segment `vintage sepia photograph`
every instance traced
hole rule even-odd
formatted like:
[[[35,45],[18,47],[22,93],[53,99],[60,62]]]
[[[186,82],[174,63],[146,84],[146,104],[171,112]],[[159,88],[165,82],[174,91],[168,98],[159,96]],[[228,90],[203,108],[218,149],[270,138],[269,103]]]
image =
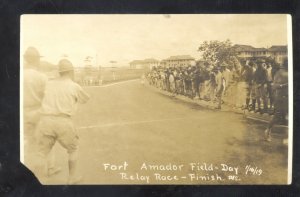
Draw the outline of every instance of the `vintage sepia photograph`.
[[[248,184],[280,185],[291,184],[292,172],[293,122],[293,73],[291,16],[286,14],[90,14],[26,14],[21,16],[20,49],[20,153],[20,160],[36,177],[44,185],[244,185]]]

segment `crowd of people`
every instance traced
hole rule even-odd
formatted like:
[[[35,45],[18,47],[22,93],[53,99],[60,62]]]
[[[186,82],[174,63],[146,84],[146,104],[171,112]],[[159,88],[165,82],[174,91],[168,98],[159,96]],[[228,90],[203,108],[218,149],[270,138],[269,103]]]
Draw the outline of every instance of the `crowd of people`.
[[[207,63],[193,66],[191,65],[185,67],[181,66],[167,67],[158,66],[151,69],[147,76],[149,84],[162,90],[170,92],[173,96],[178,95],[184,95],[192,99],[197,99],[210,102],[214,105],[216,109],[221,109],[222,105],[225,104],[230,107],[245,110],[256,113],[274,115],[271,125],[274,125],[275,123],[286,124],[287,120],[288,98],[288,92],[287,59],[280,65],[262,58],[252,60],[239,61],[238,65],[231,65],[224,63],[212,66]],[[266,138],[270,140],[270,131],[266,131]]]

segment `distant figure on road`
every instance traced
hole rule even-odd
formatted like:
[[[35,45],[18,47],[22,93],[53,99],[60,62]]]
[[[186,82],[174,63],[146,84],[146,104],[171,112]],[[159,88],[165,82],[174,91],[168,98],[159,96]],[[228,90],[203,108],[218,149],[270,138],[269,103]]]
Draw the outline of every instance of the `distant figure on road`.
[[[268,127],[265,131],[265,137],[266,141],[271,141],[271,132],[274,125],[279,123],[282,122],[286,123],[286,118],[288,114],[288,62],[287,57],[284,61],[284,62],[277,72],[275,74],[274,78],[273,91],[275,92],[274,97],[274,108],[275,112],[273,117],[270,122],[269,121]]]
[[[141,83],[144,87],[145,83],[145,77],[146,79],[145,74],[142,74],[141,79]]]
[[[88,101],[89,97],[88,95],[77,83],[73,82],[74,78],[74,69],[72,63],[65,59],[59,60],[58,69],[60,77],[47,83],[45,90],[45,95],[42,104],[41,113],[42,115],[39,123],[37,126],[37,130],[40,135],[39,142],[38,151],[42,161],[41,162],[40,170],[47,166],[45,159],[57,141],[58,141],[60,145],[66,149],[68,153],[68,161],[69,173],[68,184],[74,184],[80,182],[82,177],[76,175],[77,158],[78,148],[78,142],[79,138],[72,121],[72,117],[76,111],[78,103],[84,103]],[[40,173],[44,174],[44,169]]]

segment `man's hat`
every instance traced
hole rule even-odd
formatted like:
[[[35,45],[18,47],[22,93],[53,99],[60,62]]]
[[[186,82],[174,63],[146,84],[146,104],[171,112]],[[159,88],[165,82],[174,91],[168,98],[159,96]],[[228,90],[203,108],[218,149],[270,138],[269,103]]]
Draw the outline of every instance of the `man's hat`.
[[[219,71],[220,69],[220,67],[219,66],[215,66],[212,71]]]
[[[210,71],[214,69],[214,67],[210,65],[210,66],[207,67],[207,70]]]
[[[34,47],[28,47],[25,52],[24,55],[24,57],[42,57],[39,53],[37,49]]]
[[[265,63],[265,60],[263,59],[259,59],[258,58],[257,63]]]
[[[223,62],[224,63],[221,63],[220,67],[227,67],[227,64]]]
[[[69,60],[65,59],[61,59],[58,64],[58,72],[63,72],[70,71],[74,70],[74,68],[72,64]]]

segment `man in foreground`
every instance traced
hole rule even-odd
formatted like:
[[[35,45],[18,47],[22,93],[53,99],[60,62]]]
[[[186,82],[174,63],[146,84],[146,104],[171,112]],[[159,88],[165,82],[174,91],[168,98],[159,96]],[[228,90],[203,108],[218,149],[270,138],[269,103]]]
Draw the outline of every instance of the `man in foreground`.
[[[39,111],[44,94],[45,85],[47,81],[47,76],[37,70],[40,64],[40,55],[37,49],[33,47],[26,48],[24,55],[24,64],[23,77],[24,75],[23,84],[23,93],[24,125],[24,134],[25,154],[30,153],[27,150],[28,146],[32,145],[36,139],[34,134],[36,125],[38,121],[39,117]],[[25,159],[25,163],[27,162]]]
[[[74,184],[80,182],[82,178],[81,176],[76,176],[76,171],[78,147],[78,135],[72,121],[72,117],[76,111],[78,103],[84,103],[88,101],[89,97],[81,87],[77,83],[73,82],[74,76],[74,69],[72,63],[65,59],[59,60],[58,70],[60,75],[58,78],[48,82],[45,89],[45,95],[42,103],[41,112],[41,118],[39,123],[37,126],[37,131],[40,135],[39,140],[39,154],[42,159],[40,168],[42,175],[44,175],[47,164],[46,158],[56,142],[58,141],[60,145],[66,149],[68,153],[68,163],[69,173],[68,184]]]
[[[24,114],[23,112],[24,122],[23,132],[24,134],[24,161],[26,165],[30,168],[35,159],[31,157],[36,150],[37,141],[36,136],[36,126],[39,120],[40,116],[39,110],[40,110],[42,100],[44,96],[44,92],[47,81],[48,80],[46,75],[39,71],[40,61],[41,56],[36,48],[32,47],[28,47],[24,54],[24,69],[23,74],[24,78],[23,83],[23,106]],[[48,160],[48,164],[47,175],[50,176],[57,173],[61,170],[59,167],[55,167],[55,159],[54,154],[51,153],[47,158]]]

